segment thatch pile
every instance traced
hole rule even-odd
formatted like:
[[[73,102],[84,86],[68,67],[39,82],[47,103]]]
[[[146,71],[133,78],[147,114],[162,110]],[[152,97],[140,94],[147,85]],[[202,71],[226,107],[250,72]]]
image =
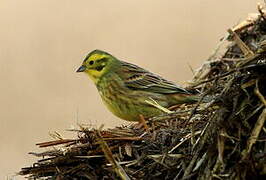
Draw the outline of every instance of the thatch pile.
[[[50,150],[40,153],[31,153],[40,158],[32,167],[21,168],[20,175],[26,175],[30,178],[59,179],[191,179],[245,179],[266,177],[266,128],[265,124],[266,116],[266,13],[260,5],[259,13],[250,15],[248,19],[244,21],[234,28],[228,30],[229,34],[221,42],[215,52],[196,73],[189,88],[201,92],[203,96],[213,99],[209,104],[200,102],[190,105],[183,105],[172,108],[170,113],[141,122],[143,126],[140,128],[135,125],[105,130],[98,130],[81,127],[77,132],[77,139],[59,139],[54,141],[37,144],[41,147],[54,146]]]

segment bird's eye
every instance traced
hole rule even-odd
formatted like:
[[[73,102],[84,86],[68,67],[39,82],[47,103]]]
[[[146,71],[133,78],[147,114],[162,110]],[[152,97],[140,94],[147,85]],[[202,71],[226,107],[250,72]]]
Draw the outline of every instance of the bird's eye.
[[[94,64],[94,61],[89,61],[89,64],[92,65]]]

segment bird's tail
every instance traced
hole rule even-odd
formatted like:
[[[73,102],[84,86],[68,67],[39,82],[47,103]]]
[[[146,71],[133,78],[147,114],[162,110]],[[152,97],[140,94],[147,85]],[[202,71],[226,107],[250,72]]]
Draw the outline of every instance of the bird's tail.
[[[185,94],[187,95],[181,94],[177,94],[173,95],[173,96],[176,101],[175,103],[177,104],[188,103],[195,103],[200,101],[201,102],[206,103],[210,102],[213,98],[209,97],[211,96],[206,96],[202,97],[200,94],[194,95],[189,95]]]

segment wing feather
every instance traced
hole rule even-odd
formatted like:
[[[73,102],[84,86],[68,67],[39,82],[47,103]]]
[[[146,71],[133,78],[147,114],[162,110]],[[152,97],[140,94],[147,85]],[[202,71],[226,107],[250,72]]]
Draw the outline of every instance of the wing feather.
[[[176,84],[150,72],[142,68],[132,64],[124,62],[122,62],[122,66],[123,71],[121,74],[123,80],[126,86],[131,89],[147,91],[156,93],[167,94],[181,93],[184,94],[190,94],[188,91],[181,87],[176,85]]]

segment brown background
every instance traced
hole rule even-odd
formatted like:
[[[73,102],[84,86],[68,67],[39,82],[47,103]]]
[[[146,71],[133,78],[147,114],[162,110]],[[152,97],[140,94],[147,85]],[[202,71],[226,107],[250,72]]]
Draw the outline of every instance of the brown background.
[[[35,143],[50,140],[49,132],[57,131],[67,137],[72,135],[63,131],[72,125],[75,126],[79,123],[92,124],[93,128],[103,123],[107,127],[124,123],[124,122],[110,114],[102,104],[95,87],[84,74],[75,73],[86,53],[97,48],[105,50],[122,59],[137,64],[183,85],[192,77],[189,65],[196,69],[210,54],[227,29],[246,17],[249,12],[256,12],[256,0],[226,0],[222,1],[206,0],[171,0],[81,0],[77,1],[69,0],[0,0],[0,109],[0,180],[11,176],[21,167],[29,165],[35,160],[28,152],[38,150],[34,145]],[[15,179],[22,179],[20,176]]]

